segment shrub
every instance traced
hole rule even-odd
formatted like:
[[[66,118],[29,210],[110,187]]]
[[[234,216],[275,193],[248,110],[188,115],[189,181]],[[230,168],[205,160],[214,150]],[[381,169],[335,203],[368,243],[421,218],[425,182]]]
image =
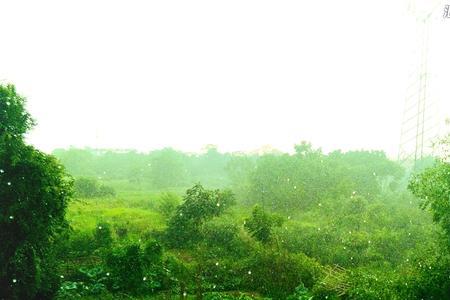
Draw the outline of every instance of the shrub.
[[[176,213],[170,218],[166,235],[168,244],[174,247],[183,248],[199,241],[201,237],[201,227],[204,222],[222,214],[226,209],[234,203],[234,196],[230,191],[210,190],[205,189],[199,184],[186,191],[184,198],[184,201],[177,209]]]
[[[165,218],[169,219],[175,212],[178,206],[180,205],[181,201],[180,197],[177,194],[168,192],[166,193],[162,193],[159,198],[159,203],[158,201],[157,209]]]
[[[82,198],[105,197],[109,196],[113,197],[116,195],[115,190],[111,187],[100,184],[97,179],[93,178],[81,177],[76,179],[74,183],[75,195],[78,197]]]
[[[202,228],[202,240],[206,247],[208,252],[215,255],[226,256],[239,257],[243,257],[247,252],[247,247],[239,237],[239,228],[234,224],[230,222],[218,218],[217,220],[213,220],[206,222]]]
[[[109,248],[111,245],[113,241],[111,230],[109,223],[103,222],[97,224],[97,226],[94,231],[94,238],[97,248]]]
[[[106,264],[110,272],[112,280],[112,284],[111,288],[116,291],[123,291],[135,294],[142,288],[144,273],[142,257],[140,246],[137,244],[132,244],[122,248],[115,249],[108,254],[106,260]]]
[[[303,283],[307,288],[311,288],[321,276],[321,269],[319,264],[313,260],[302,254],[290,255],[286,253],[278,252],[270,250],[261,250],[254,255],[248,262],[245,270],[243,270],[244,274],[244,285],[250,290],[254,290],[275,299],[284,299],[295,291],[296,287]]]
[[[264,209],[257,205],[253,209],[251,217],[246,219],[244,226],[255,239],[265,244],[270,242],[272,239],[272,230],[274,226],[279,227],[283,224],[283,219],[277,215],[272,215],[265,212]]]
[[[103,268],[97,267],[90,268],[80,267],[77,273],[71,281],[64,281],[61,286],[56,297],[57,300],[61,299],[76,299],[83,298],[87,296],[95,296],[102,299],[101,295],[105,294],[107,292],[106,287],[106,283],[108,280],[108,273],[104,272]]]
[[[114,249],[107,254],[106,259],[106,265],[110,275],[109,288],[113,291],[119,291],[134,294],[152,293],[162,288],[165,282],[167,286],[167,274],[163,271],[168,268],[163,267],[162,259],[163,251],[162,247],[157,241],[151,240],[145,244],[143,250],[139,244],[131,244],[118,248]]]

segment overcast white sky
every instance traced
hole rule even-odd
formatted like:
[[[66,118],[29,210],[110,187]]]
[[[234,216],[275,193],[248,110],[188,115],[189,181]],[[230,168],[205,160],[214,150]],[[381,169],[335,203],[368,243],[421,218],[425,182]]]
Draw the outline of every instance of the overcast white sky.
[[[378,1],[347,0],[339,1],[149,1],[14,1],[0,2],[0,82],[15,84],[19,92],[28,98],[28,107],[38,124],[29,136],[29,141],[46,152],[61,146],[126,148],[148,150],[168,146],[187,151],[198,151],[206,144],[217,144],[221,151],[252,150],[268,143],[282,150],[290,150],[294,144],[306,139],[326,151],[333,149],[382,149],[394,157],[398,150],[402,113],[409,73],[414,65],[413,54],[416,31],[414,20],[408,13],[405,1],[382,0]],[[433,43],[429,50],[440,63],[450,60],[450,19],[442,19],[443,7],[438,7]],[[432,78],[442,81],[441,88],[450,78],[450,73]]]

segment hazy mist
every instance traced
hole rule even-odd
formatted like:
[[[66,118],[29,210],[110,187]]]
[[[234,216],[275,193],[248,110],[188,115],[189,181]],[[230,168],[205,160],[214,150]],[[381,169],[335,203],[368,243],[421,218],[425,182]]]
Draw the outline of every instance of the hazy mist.
[[[29,142],[47,152],[59,147],[130,148],[148,150],[169,146],[185,151],[197,151],[207,144],[217,144],[221,151],[249,151],[268,144],[288,152],[294,144],[306,139],[326,151],[334,149],[384,149],[392,158],[397,154],[404,101],[411,71],[417,63],[417,31],[414,18],[408,13],[406,2],[386,1],[331,1],[309,2],[229,1],[225,2],[197,1],[188,2],[172,1],[157,2],[83,1],[70,2],[52,1],[3,1],[1,22],[3,45],[0,49],[0,81],[13,83],[28,100],[28,108],[38,124],[29,136]],[[444,30],[448,30],[450,22],[439,18],[434,29],[430,49],[435,55],[434,69],[449,70],[445,55],[450,48]],[[444,77],[433,76],[441,99],[445,92]]]

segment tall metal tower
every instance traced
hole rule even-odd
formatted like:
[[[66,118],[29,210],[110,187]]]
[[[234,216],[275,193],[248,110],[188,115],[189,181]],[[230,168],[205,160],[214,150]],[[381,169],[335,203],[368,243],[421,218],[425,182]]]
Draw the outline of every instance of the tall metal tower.
[[[431,153],[431,142],[437,135],[440,121],[438,116],[436,116],[437,108],[437,99],[430,99],[428,92],[429,75],[428,64],[429,37],[430,31],[430,21],[435,11],[439,8],[444,6],[442,0],[424,0],[409,1],[409,12],[414,16],[417,30],[418,44],[416,49],[419,49],[418,57],[416,57],[417,64],[409,79],[405,101],[398,159],[402,162],[408,164],[416,161]]]

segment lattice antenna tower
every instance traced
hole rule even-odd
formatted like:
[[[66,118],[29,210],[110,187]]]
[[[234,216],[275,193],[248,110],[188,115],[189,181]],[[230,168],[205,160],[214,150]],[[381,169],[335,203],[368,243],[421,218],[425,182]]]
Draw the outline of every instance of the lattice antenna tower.
[[[415,163],[429,153],[428,149],[431,149],[431,142],[436,136],[437,128],[439,125],[438,117],[434,114],[437,110],[432,108],[437,104],[435,99],[429,99],[428,94],[428,81],[429,77],[428,68],[428,59],[429,39],[430,21],[437,8],[442,7],[442,0],[429,1],[423,0],[421,1],[409,1],[408,6],[409,13],[415,18],[417,33],[416,35],[419,40],[418,50],[420,51],[417,61],[418,65],[409,77],[409,83],[405,100],[398,159],[405,164]]]

